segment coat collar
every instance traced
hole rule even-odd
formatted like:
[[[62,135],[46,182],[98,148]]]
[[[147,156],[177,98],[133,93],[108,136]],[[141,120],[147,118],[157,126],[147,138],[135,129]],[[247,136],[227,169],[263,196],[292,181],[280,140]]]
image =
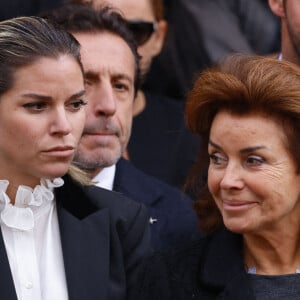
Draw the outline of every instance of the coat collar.
[[[198,274],[198,278],[202,284],[216,290],[222,291],[223,299],[254,299],[252,291],[249,285],[246,272],[244,266],[242,250],[243,246],[242,235],[232,233],[225,229],[224,229],[208,237],[208,242],[204,250],[201,262],[200,272]]]
[[[57,205],[63,255],[67,282],[69,297],[71,299],[96,299],[96,295],[102,295],[103,299],[108,299],[109,283],[109,269],[110,255],[109,250],[110,240],[109,236],[110,232],[109,226],[110,225],[108,208],[100,209],[93,204],[82,186],[78,185],[67,176],[63,178],[65,182],[64,186],[55,190]]]
[[[138,202],[143,202],[147,206],[152,206],[156,204],[160,199],[163,195],[162,191],[165,190],[165,186],[162,188],[162,183],[155,178],[146,174],[137,168],[131,163],[122,158],[116,163],[116,170],[114,182],[114,190],[122,193],[132,199]]]
[[[100,209],[91,202],[91,198],[87,197],[87,193],[92,193],[84,190],[84,188],[74,182],[66,175],[64,178],[65,183],[63,187],[55,189],[62,246],[69,298],[74,300],[89,299],[99,299],[99,294],[104,299],[110,299],[108,292],[110,288],[109,274],[110,252],[109,246],[110,244],[109,214],[108,209]],[[12,300],[17,300],[17,298],[3,239],[2,234],[0,234],[0,291],[1,299]]]

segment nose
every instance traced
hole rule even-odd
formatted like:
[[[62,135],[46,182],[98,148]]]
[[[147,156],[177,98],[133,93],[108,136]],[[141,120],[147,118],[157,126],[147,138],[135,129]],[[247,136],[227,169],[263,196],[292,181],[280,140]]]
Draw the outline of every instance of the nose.
[[[53,120],[50,127],[50,131],[52,135],[67,135],[72,131],[72,127],[70,122],[68,118],[67,112],[64,106],[55,110],[55,111],[53,114]]]
[[[243,174],[242,166],[235,165],[234,163],[229,163],[224,170],[224,173],[220,183],[220,187],[223,189],[229,190],[236,189],[242,189],[244,185]]]
[[[102,81],[102,82],[90,88],[90,92],[87,95],[88,100],[90,105],[89,109],[92,110],[92,113],[97,116],[109,117],[115,114],[116,113],[117,105],[114,93],[113,88],[110,82],[106,82]]]

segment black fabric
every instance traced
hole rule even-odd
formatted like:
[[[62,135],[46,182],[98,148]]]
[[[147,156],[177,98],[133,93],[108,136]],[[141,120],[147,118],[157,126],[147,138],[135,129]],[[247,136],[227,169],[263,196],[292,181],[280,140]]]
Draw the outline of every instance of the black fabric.
[[[184,103],[173,99],[157,95],[146,93],[146,107],[144,111],[133,119],[132,132],[128,147],[130,161],[138,168],[146,173],[162,180],[170,184],[181,188],[192,165],[196,160],[200,145],[200,138],[196,135],[194,135],[187,129],[184,118]]]
[[[65,0],[0,0],[0,21],[11,18],[21,16],[28,16],[37,15],[44,12],[55,8],[62,4]]]
[[[281,275],[279,276],[255,275],[249,274],[249,276],[254,292],[256,300],[270,300],[268,299],[277,300],[292,300],[300,298],[300,274]]]
[[[140,276],[140,281],[136,288],[132,299],[139,299],[148,300],[152,299],[169,300],[182,300],[193,299],[206,300],[211,299],[242,300],[251,300],[255,299],[248,275],[244,269],[242,254],[242,236],[231,233],[224,229],[212,235],[207,236],[187,246],[180,248],[158,253],[148,259]]]
[[[193,202],[189,197],[176,188],[172,187],[161,181],[144,173],[136,168],[129,162],[121,158],[116,165],[116,171],[113,189],[118,192],[136,201],[145,205],[148,210],[148,217],[156,221],[150,223],[152,246],[154,250],[159,250],[177,246],[183,243],[197,239],[200,235],[197,224],[197,218],[192,206]]]

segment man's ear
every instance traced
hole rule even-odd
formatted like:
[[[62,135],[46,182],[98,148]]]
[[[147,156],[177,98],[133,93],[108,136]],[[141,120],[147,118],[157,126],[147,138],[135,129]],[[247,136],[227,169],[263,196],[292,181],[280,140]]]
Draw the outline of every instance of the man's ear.
[[[269,6],[272,12],[277,16],[281,18],[285,17],[284,0],[268,0]]]
[[[154,50],[154,56],[158,55],[161,51],[163,46],[167,31],[168,26],[166,21],[165,20],[161,20],[157,22],[157,28],[155,32],[154,33],[155,39],[155,43],[153,44]]]

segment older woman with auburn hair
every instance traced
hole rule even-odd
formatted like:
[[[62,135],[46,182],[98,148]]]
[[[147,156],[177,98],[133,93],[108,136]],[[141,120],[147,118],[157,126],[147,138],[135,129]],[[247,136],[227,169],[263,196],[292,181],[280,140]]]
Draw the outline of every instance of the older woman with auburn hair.
[[[228,57],[216,68],[204,71],[196,81],[187,101],[186,116],[188,124],[192,131],[202,136],[204,149],[201,154],[187,185],[196,195],[196,205],[200,226],[208,234],[194,244],[179,249],[171,250],[165,254],[156,254],[147,264],[141,277],[142,283],[139,287],[137,299],[183,300],[194,299],[298,299],[300,295],[300,187],[300,69],[292,64],[273,59],[239,54]],[[207,176],[207,185],[201,185],[202,176]]]

